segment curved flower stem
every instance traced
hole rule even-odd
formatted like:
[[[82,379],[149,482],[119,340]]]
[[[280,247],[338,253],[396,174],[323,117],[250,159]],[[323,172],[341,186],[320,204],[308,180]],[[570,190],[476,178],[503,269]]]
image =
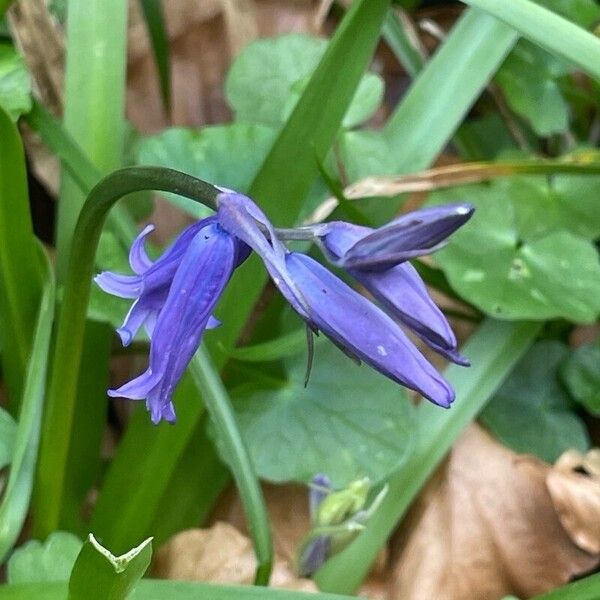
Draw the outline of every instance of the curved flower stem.
[[[196,355],[192,367],[192,375],[201,391],[205,406],[218,432],[224,455],[236,481],[239,491],[258,561],[258,566],[255,577],[255,585],[267,585],[271,574],[273,555],[269,523],[262,492],[257,480],[248,452],[237,425],[229,396],[205,347],[201,346]]]
[[[86,311],[89,298],[94,266],[94,258],[103,226],[110,208],[122,197],[130,193],[148,190],[156,190],[173,192],[213,207],[218,190],[211,185],[179,172],[170,169],[150,167],[133,167],[116,171],[103,179],[92,189],[81,212],[75,229],[64,287],[64,292],[58,322],[53,361],[42,434],[34,508],[34,532],[37,537],[44,537],[58,528],[64,488],[65,472],[76,401],[77,384],[83,341]]]

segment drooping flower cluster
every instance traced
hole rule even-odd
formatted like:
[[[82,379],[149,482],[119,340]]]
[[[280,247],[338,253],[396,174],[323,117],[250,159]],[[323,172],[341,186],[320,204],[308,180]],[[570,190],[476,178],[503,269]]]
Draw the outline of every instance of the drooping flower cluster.
[[[404,333],[398,321],[412,330],[432,348],[455,363],[468,364],[457,352],[456,339],[446,319],[433,302],[417,272],[407,260],[437,250],[448,236],[469,219],[473,211],[471,205],[461,204],[421,210],[403,216],[376,230],[341,222],[332,222],[298,230],[307,239],[314,239],[331,263],[345,270],[374,296],[382,308],[349,286],[316,260],[302,253],[289,251],[268,219],[252,200],[236,192],[224,191],[217,197],[217,213],[186,228],[157,261],[150,261],[143,244],[152,227],[146,227],[132,245],[129,260],[134,276],[103,272],[94,280],[105,292],[135,301],[118,332],[124,345],[128,345],[143,325],[151,339],[150,364],[145,372],[116,390],[109,390],[108,395],[145,400],[153,422],[176,420],[171,398],[175,387],[200,344],[204,331],[220,324],[213,316],[214,309],[233,272],[254,251],[260,256],[273,281],[289,303],[313,331],[322,332],[347,353],[363,361],[393,380],[416,391],[440,406],[449,407],[454,398],[453,390]]]

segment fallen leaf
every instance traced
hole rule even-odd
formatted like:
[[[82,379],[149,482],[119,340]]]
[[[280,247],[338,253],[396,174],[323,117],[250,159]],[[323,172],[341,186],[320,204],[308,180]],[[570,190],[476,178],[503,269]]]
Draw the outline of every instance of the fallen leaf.
[[[573,450],[564,453],[557,461],[554,469],[550,470],[546,479],[546,484],[558,516],[562,525],[576,545],[590,553],[600,553],[600,450],[594,449],[585,455]]]
[[[208,529],[192,529],[181,532],[174,536],[160,548],[156,555],[152,569],[152,576],[169,579],[234,584],[252,584],[257,564],[250,539],[228,523],[218,522]],[[296,578],[286,561],[276,556],[270,585],[276,588],[300,590],[309,592],[316,591],[316,586],[309,580]]]
[[[455,445],[448,460],[431,480],[393,543],[390,600],[413,600],[427,598],[439,600],[495,600],[511,593],[523,599],[567,583],[571,578],[590,570],[598,564],[600,556],[582,551],[571,539],[561,524],[546,485],[546,479],[553,467],[533,457],[517,454],[498,443],[479,426],[473,425]]]

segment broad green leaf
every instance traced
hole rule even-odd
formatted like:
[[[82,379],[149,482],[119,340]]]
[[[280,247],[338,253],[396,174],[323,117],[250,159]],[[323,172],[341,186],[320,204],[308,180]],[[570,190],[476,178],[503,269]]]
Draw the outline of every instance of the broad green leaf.
[[[596,416],[600,416],[600,341],[596,340],[595,342],[579,347],[572,351],[561,370],[562,377],[573,398],[585,407],[587,411]]]
[[[235,348],[229,352],[229,357],[240,361],[257,362],[261,362],[278,360],[296,355],[306,348],[307,342],[305,329],[303,328],[269,341],[250,346]]]
[[[78,555],[82,547],[82,542],[73,534],[66,532],[59,531],[51,534],[43,543],[37,540],[32,540],[15,550],[8,562],[7,571],[7,578],[9,583],[14,584],[36,582],[68,581]]]
[[[17,426],[14,420],[8,412],[2,408],[0,408],[0,469],[2,469],[12,461]]]
[[[568,66],[562,61],[524,39],[516,47],[499,70],[496,80],[502,89],[510,107],[529,122],[538,135],[545,136],[566,130],[569,123],[569,107],[561,93],[556,79],[568,72]]]
[[[69,582],[69,600],[124,600],[136,584],[142,577],[149,566],[152,555],[152,539],[150,538],[128,552],[120,556],[115,556],[105,548],[90,534],[83,546],[78,556],[72,571]]]
[[[138,144],[138,163],[163,166],[177,169],[223,187],[234,189],[243,193],[249,189],[251,183],[267,154],[276,134],[273,129],[261,125],[236,123],[228,125],[206,127],[199,130],[178,128],[168,129],[157,135],[142,139]],[[168,199],[193,217],[200,218],[207,216],[210,211],[201,205],[170,194]]]
[[[316,580],[321,590],[342,593],[352,593],[357,589],[379,553],[422,488],[463,430],[476,416],[538,334],[541,326],[537,324],[524,322],[514,323],[501,322],[488,319],[479,328],[460,351],[472,361],[472,365],[468,370],[451,364],[444,374],[456,390],[456,400],[450,410],[442,410],[429,402],[423,402],[416,408],[417,420],[415,428],[418,432],[417,444],[402,467],[388,479],[389,490],[386,496],[364,531],[352,545],[341,554],[328,561],[317,573]]]
[[[315,69],[327,46],[327,40],[296,33],[283,36],[255,41],[246,48],[234,62],[228,73],[225,87],[226,97],[233,110],[237,121],[262,124],[277,128],[283,123],[284,109],[295,83],[301,81]]]
[[[2,355],[3,374],[9,396],[11,410],[15,413],[22,391],[22,386],[32,342],[34,326],[42,287],[42,270],[30,215],[24,153],[18,130],[5,111],[0,108],[0,306],[0,335],[3,339],[2,345],[5,350]]]
[[[375,482],[380,481],[399,466],[406,457],[414,442],[414,409],[402,387],[388,380],[365,366],[359,367],[328,341],[316,345],[313,367],[308,385],[304,386],[306,359],[304,354],[286,361],[287,379],[282,388],[247,391],[233,396],[239,423],[259,475],[267,480],[278,481],[294,480],[308,483],[316,473],[325,473],[330,477],[335,488],[343,487],[353,480],[365,476]]]
[[[573,448],[584,452],[589,446],[589,441],[585,426],[581,419],[574,413],[571,399],[561,386],[558,376],[561,365],[568,356],[568,348],[559,342],[545,341],[534,345],[485,408],[480,417],[483,424],[503,443],[518,452],[533,454],[552,464],[565,450]]]
[[[14,121],[21,115],[27,113],[31,108],[31,79],[23,59],[10,43],[0,42],[0,105]]]
[[[249,586],[226,586],[192,582],[142,579],[131,593],[130,600],[302,600],[350,600],[350,596],[344,596],[319,593],[309,593],[265,587]],[[66,600],[69,585],[65,582],[53,582],[48,584],[13,585],[0,587],[0,595],[3,600]]]
[[[600,310],[600,265],[595,247],[582,237],[560,229],[560,225],[575,228],[578,222],[570,213],[561,199],[532,184],[529,179],[516,178],[502,182],[457,188],[431,195],[432,202],[437,204],[460,199],[472,202],[477,207],[473,219],[453,236],[447,247],[436,255],[436,261],[443,268],[453,289],[487,313],[499,318],[540,320],[561,317],[577,322],[593,322]]]
[[[226,83],[226,97],[234,110],[236,121],[261,124],[279,129],[293,111],[305,88],[327,47],[327,40],[303,34],[294,33],[284,36],[259,40],[249,45],[236,60],[229,71]],[[343,126],[350,129],[368,119],[379,108],[383,95],[383,79],[372,73],[367,73],[361,81],[343,121]]]

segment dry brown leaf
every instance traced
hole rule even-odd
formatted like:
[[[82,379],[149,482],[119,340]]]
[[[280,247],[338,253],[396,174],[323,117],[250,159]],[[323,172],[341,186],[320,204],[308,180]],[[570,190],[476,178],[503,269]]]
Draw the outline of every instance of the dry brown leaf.
[[[394,543],[390,600],[413,600],[427,598],[439,600],[496,600],[510,593],[525,598],[564,584],[574,576],[586,572],[598,564],[599,557],[583,551],[574,544],[561,525],[546,486],[546,478],[552,467],[534,458],[516,454],[497,442],[481,428],[474,425],[456,443],[447,462],[428,485]]]
[[[600,553],[600,464],[599,449],[593,449],[585,456],[574,450],[564,453],[558,460],[554,469],[550,470],[545,480],[553,503],[561,523],[572,539],[579,547],[591,553]]]
[[[251,541],[230,524],[218,522],[208,529],[193,529],[184,531],[174,536],[160,548],[153,563],[152,572],[155,577],[179,580],[234,584],[252,584],[256,568],[256,561]],[[276,556],[275,563],[271,579],[271,585],[277,588],[307,591],[316,591],[315,585],[309,580],[297,578],[292,572],[287,562]]]

